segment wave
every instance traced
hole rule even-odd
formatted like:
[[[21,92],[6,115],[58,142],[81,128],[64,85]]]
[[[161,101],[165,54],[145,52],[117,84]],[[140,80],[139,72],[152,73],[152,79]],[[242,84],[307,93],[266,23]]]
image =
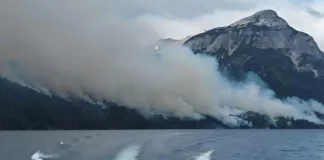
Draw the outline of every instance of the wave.
[[[210,151],[205,152],[200,155],[196,157],[195,156],[195,160],[211,160],[211,155],[213,152],[213,150],[208,150]]]
[[[139,154],[141,147],[142,146],[136,145],[131,145],[123,149],[118,153],[114,159],[115,160],[137,160],[137,158]]]
[[[38,160],[51,159],[58,158],[58,155],[56,154],[45,154],[39,151],[37,151],[31,156],[31,160]]]

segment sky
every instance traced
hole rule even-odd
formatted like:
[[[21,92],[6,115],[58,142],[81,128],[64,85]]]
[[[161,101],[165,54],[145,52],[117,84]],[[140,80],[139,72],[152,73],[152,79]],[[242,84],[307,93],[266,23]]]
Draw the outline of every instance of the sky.
[[[265,9],[272,9],[276,11],[280,17],[284,18],[293,28],[307,33],[314,37],[314,38],[322,50],[324,49],[324,1],[320,0],[216,0],[202,0],[198,1],[192,0],[165,0],[160,2],[156,0],[151,1],[147,0],[136,0],[133,2],[142,7],[132,13],[139,21],[148,25],[154,29],[161,38],[172,38],[179,39],[199,33],[204,30],[212,29],[213,28],[228,25],[240,19],[253,14],[258,11]]]

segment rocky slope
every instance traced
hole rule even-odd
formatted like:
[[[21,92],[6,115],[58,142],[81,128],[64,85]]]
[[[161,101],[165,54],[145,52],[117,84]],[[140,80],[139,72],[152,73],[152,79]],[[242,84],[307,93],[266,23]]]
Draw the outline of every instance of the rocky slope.
[[[279,17],[275,11],[269,10],[263,10],[240,20],[228,26],[216,28],[192,37],[183,43],[190,48],[196,53],[203,53],[217,57],[221,67],[231,78],[239,79],[243,77],[245,73],[251,71],[257,73],[269,86],[269,88],[273,89],[279,97],[296,96],[306,100],[312,98],[324,103],[324,55],[317,45],[313,38],[307,34],[296,30],[289,25],[283,18]]]

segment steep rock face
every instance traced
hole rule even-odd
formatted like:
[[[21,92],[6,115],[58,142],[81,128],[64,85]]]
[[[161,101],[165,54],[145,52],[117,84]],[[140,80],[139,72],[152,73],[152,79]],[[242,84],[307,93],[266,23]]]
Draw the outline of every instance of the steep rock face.
[[[306,99],[313,98],[324,103],[324,55],[317,45],[313,38],[307,34],[296,30],[289,25],[286,21],[277,15],[277,13],[271,10],[264,10],[242,19],[228,26],[216,28],[190,38],[183,44],[190,48],[196,53],[203,53],[217,57],[220,65],[222,69],[230,73],[231,77],[240,78],[247,72],[252,71],[258,74],[280,97],[297,96]]]

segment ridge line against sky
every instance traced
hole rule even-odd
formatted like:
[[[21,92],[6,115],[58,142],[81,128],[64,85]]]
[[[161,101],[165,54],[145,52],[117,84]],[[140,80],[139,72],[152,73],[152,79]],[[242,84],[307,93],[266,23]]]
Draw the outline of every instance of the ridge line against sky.
[[[148,0],[141,0],[141,2],[145,2],[148,7],[151,7],[151,10],[147,10],[139,13],[136,18],[140,22],[148,25],[154,29],[161,38],[168,38],[181,39],[191,35],[195,35],[205,30],[228,25],[245,17],[249,16],[258,11],[266,9],[271,9],[276,11],[280,17],[284,18],[292,27],[300,31],[310,34],[318,44],[322,51],[324,48],[324,11],[324,1],[318,0],[274,0],[270,1],[266,0],[247,0],[243,1],[239,0],[219,0],[216,2],[209,0],[202,0],[199,4],[190,0],[186,1],[178,0],[174,2],[170,0],[167,0],[163,3],[155,2],[148,2]]]

